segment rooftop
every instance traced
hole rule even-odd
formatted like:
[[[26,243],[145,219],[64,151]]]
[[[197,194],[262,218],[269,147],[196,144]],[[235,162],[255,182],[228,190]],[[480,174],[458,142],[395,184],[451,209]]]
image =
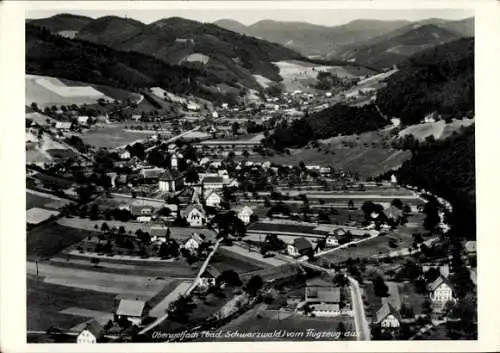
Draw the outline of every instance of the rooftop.
[[[141,300],[134,300],[125,299],[121,300],[117,309],[116,312],[117,315],[120,315],[136,317],[141,317],[146,307],[146,302]]]

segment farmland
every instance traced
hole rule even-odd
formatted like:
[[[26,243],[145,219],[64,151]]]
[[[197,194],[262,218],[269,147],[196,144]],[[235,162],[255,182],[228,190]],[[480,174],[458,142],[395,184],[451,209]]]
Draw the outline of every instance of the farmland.
[[[113,311],[115,304],[115,297],[113,294],[103,293],[64,286],[46,283],[32,279],[27,279],[27,304],[30,309],[27,312],[27,326],[28,330],[42,330],[44,331],[53,326],[63,329],[69,329],[91,318],[61,313],[65,308],[76,307],[108,313]]]
[[[55,197],[46,197],[40,193],[30,192],[26,191],[26,210],[35,207],[39,207],[56,210],[65,205],[71,202],[68,200]]]
[[[67,247],[82,240],[87,237],[96,234],[95,232],[66,227],[56,224],[47,224],[30,231],[27,235],[27,257],[29,260],[41,258],[49,258],[57,254]]]
[[[125,131],[123,125],[108,125],[104,126],[98,126],[94,129],[87,132],[81,135],[82,140],[86,143],[98,147],[112,148],[126,144],[129,144],[136,141],[145,139],[149,136],[155,135],[157,133],[145,132],[139,132]]]
[[[379,148],[368,148],[357,147],[353,148],[337,148],[333,149],[329,152],[321,151],[314,149],[291,149],[290,155],[280,154],[276,154],[272,156],[261,156],[256,154],[249,156],[248,160],[261,162],[268,161],[275,164],[292,165],[297,165],[302,162],[313,165],[331,165],[336,170],[349,170],[358,174],[364,178],[377,176],[398,167],[411,156],[411,152],[391,149]]]

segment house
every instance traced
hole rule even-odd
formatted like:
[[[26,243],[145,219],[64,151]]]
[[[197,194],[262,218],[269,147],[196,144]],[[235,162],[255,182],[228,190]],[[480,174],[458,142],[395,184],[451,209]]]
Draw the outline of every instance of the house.
[[[448,279],[441,275],[437,279],[427,285],[427,289],[432,303],[437,304],[443,305],[449,301],[454,301],[454,297],[453,288],[452,284],[450,283]]]
[[[325,243],[326,247],[335,247],[339,246],[339,241],[337,237],[336,237],[334,232],[332,232],[332,233],[327,236],[326,235]]]
[[[247,206],[245,206],[238,212],[237,217],[246,224],[249,224],[251,221],[251,216],[254,214],[253,210],[249,207]]]
[[[397,220],[401,219],[403,215],[402,210],[392,205],[390,206],[384,210],[384,213],[388,219]]]
[[[202,180],[202,184],[205,190],[222,189],[224,185],[224,182],[223,177],[219,176],[205,176]]]
[[[142,217],[146,216],[147,217],[151,217],[152,216],[154,211],[154,207],[147,205],[131,205],[130,207],[130,211],[133,216],[138,217]]]
[[[399,312],[389,303],[385,303],[376,313],[375,318],[375,323],[379,325],[384,328],[400,328],[401,317]]]
[[[195,252],[204,241],[203,235],[201,235],[197,233],[193,233],[191,237],[184,243],[183,247],[191,252]]]
[[[312,244],[308,240],[303,237],[299,238],[297,238],[287,245],[287,253],[292,256],[297,257],[303,255],[304,255],[309,251],[313,249]]]
[[[315,304],[311,305],[312,309],[312,314],[316,317],[335,317],[340,315],[340,305],[338,304],[325,304],[321,303],[319,304]]]
[[[158,184],[160,191],[167,192],[175,192],[182,188],[184,184],[184,179],[183,174],[179,173],[176,169],[168,170],[168,169],[159,176]]]
[[[187,109],[191,111],[199,111],[200,109],[200,105],[196,103],[192,102],[189,102],[187,105]]]
[[[90,116],[78,116],[77,120],[80,125],[84,125],[88,123],[89,117]]]
[[[146,302],[141,300],[121,299],[119,303],[118,307],[115,312],[118,317],[118,319],[125,318],[131,322],[136,325],[140,325],[142,321],[149,313],[150,308]]]
[[[77,344],[95,344],[99,342],[104,336],[104,328],[94,319],[87,323],[84,329],[78,334],[77,339]]]
[[[219,270],[211,265],[208,265],[206,269],[202,274],[200,277],[199,287],[203,288],[207,288],[215,285],[216,279],[221,273]]]
[[[55,128],[61,130],[69,130],[71,127],[72,123],[70,122],[63,122],[58,121],[55,125]]]
[[[223,200],[221,196],[216,192],[215,191],[211,191],[208,195],[205,200],[205,204],[210,207],[214,207],[216,208],[220,207]]]
[[[131,155],[129,151],[127,150],[122,150],[124,151],[120,152],[119,157],[122,160],[127,160],[131,158]]]
[[[143,176],[143,178],[148,179],[156,179],[160,177],[165,171],[165,169],[161,168],[152,167],[148,167],[146,168],[142,168],[139,172],[139,174]]]
[[[204,226],[207,220],[207,218],[206,214],[204,210],[200,205],[196,204],[192,205],[190,205],[184,209],[181,213],[181,216],[186,219],[186,221],[191,225],[189,226],[198,227]]]

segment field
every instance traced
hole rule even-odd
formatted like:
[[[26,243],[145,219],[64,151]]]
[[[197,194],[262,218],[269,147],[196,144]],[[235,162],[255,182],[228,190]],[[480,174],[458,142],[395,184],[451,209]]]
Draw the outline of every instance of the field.
[[[112,148],[131,143],[136,141],[145,139],[150,136],[157,134],[155,133],[124,131],[124,126],[120,125],[109,125],[105,126],[100,126],[83,134],[80,136],[84,142],[98,148],[103,147],[108,148]]]
[[[78,85],[74,85],[66,80],[65,82],[53,77],[33,75],[26,75],[25,79],[26,89],[26,104],[37,103],[39,107],[43,107],[51,105],[86,104],[95,104],[99,98],[109,98],[102,92],[89,85],[84,86],[80,84]]]
[[[92,317],[79,316],[60,312],[66,309],[76,307],[88,310],[105,313],[111,313],[115,306],[115,297],[113,294],[103,293],[64,286],[46,283],[32,279],[27,279],[27,329],[44,331],[53,326],[63,329],[69,329],[91,318]]]
[[[139,229],[151,233],[152,229],[152,226],[147,224],[127,222],[126,223],[118,221],[92,221],[88,219],[72,218],[60,218],[58,223],[67,227],[70,227],[78,229],[83,229],[89,231],[95,231],[95,224],[100,228],[103,222],[107,223],[110,228],[124,226],[127,232],[135,233],[135,231]],[[207,240],[215,241],[215,232],[206,228],[174,227],[170,227],[172,238],[179,240],[187,239],[195,232],[206,236]],[[154,228],[161,227],[157,225]]]
[[[331,262],[336,263],[342,262],[350,258],[354,259],[359,258],[370,258],[378,255],[382,255],[403,248],[410,246],[413,242],[412,234],[423,231],[421,227],[409,223],[404,226],[400,226],[394,231],[386,235],[382,235],[365,241],[360,243],[355,247],[349,247],[338,250],[324,256],[324,258]],[[421,224],[421,215],[416,215],[414,218],[410,217],[410,222],[414,222]],[[389,240],[395,239],[397,247],[392,249],[389,245]]]
[[[438,121],[429,123],[424,123],[410,126],[399,132],[399,136],[402,137],[406,135],[413,135],[417,139],[421,141],[425,140],[429,136],[433,135],[435,139],[443,139],[449,137],[454,131],[458,131],[462,126],[468,126],[474,123],[474,119],[465,119],[461,120],[455,120],[451,123],[447,123],[443,120]]]
[[[42,258],[49,258],[57,254],[67,247],[82,240],[86,237],[96,234],[95,232],[66,227],[56,224],[46,224],[27,233],[27,259],[32,260]]]
[[[212,258],[211,265],[220,271],[230,270],[234,270],[236,273],[241,274],[250,272],[269,267],[269,266],[264,263],[257,260],[253,260],[252,258],[239,256],[239,255],[223,248],[219,248],[216,254]]]
[[[32,192],[26,192],[26,210],[35,207],[39,207],[53,210],[57,210],[66,204],[68,204],[71,202],[68,200],[54,197],[54,198],[44,196],[40,194]]]
[[[336,170],[348,170],[358,173],[361,178],[374,177],[396,168],[411,157],[411,152],[391,149],[379,148],[368,148],[356,147],[354,148],[336,148],[327,153],[313,149],[292,149],[290,155],[280,155],[276,154],[272,156],[251,155],[247,160],[254,161],[269,161],[273,163],[287,165],[297,165],[301,162],[312,165],[327,165],[331,166]]]

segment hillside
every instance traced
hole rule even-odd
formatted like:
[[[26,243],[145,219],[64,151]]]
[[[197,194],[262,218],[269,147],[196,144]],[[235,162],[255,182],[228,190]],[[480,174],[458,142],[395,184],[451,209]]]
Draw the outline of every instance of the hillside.
[[[253,76],[257,74],[274,81],[280,81],[279,70],[271,63],[283,60],[300,59],[302,55],[276,44],[235,33],[212,24],[207,24],[175,17],[160,20],[148,25],[133,20],[113,17],[98,18],[84,27],[78,37],[99,44],[107,45],[125,51],[134,51],[152,56],[174,65],[181,64],[202,69],[217,77],[222,82],[238,84],[248,88],[261,89]]]
[[[115,16],[105,16],[92,21],[88,23],[80,29],[77,38],[94,42],[101,44],[115,46],[119,49],[119,44],[123,41],[139,33],[145,26],[142,22],[127,18],[122,18]]]
[[[45,27],[51,31],[56,33],[62,31],[80,31],[80,29],[89,23],[93,21],[93,19],[89,17],[77,15],[67,14],[58,14],[47,18],[37,19],[28,19],[26,22],[36,26]]]
[[[474,107],[474,38],[463,38],[414,55],[401,65],[401,69],[387,80],[387,86],[381,89],[377,95],[377,104],[384,113],[391,117],[398,117],[404,125],[415,124],[423,120],[426,115],[436,112],[440,114],[445,118],[460,118],[473,115]]]
[[[381,37],[376,38],[363,45],[357,45],[335,55],[340,59],[374,67],[381,69],[388,68],[397,65],[406,60],[407,57],[429,48],[452,41],[459,38],[459,36],[434,24],[428,24],[424,25],[412,25],[404,31],[398,29],[396,33],[387,34]]]
[[[169,64],[146,55],[138,53],[121,51],[79,40],[71,40],[52,34],[46,29],[26,24],[26,73],[56,77],[134,90],[158,86],[168,91],[180,94],[191,94],[212,99],[222,97],[213,88],[220,80],[208,73],[195,69]]]
[[[424,145],[414,152],[412,159],[404,163],[396,173],[398,180],[402,183],[421,187],[447,199],[453,205],[454,211],[451,221],[456,235],[474,240],[476,233],[475,181],[475,129],[473,125],[466,128],[462,134],[452,136],[444,140]]]
[[[407,21],[356,20],[343,25],[335,26],[325,26],[317,25],[305,22],[284,22],[268,20],[260,21],[250,26],[247,26],[232,20],[225,19],[214,22],[220,27],[240,33],[260,38],[286,46],[295,50],[307,56],[315,56],[324,57],[331,52],[340,46],[365,40],[391,31],[407,24]]]
[[[470,17],[462,20],[456,21],[451,21],[445,22],[439,25],[439,26],[460,36],[467,37],[474,37],[474,17]]]
[[[340,135],[346,135],[359,134],[363,132],[377,130],[387,125],[387,121],[381,116],[373,105],[368,105],[360,107],[353,107],[342,104],[337,104],[333,106],[295,121],[289,125],[284,125],[277,127],[272,135],[267,138],[264,142],[267,146],[280,150],[291,147],[301,147],[316,139],[326,139]]]

